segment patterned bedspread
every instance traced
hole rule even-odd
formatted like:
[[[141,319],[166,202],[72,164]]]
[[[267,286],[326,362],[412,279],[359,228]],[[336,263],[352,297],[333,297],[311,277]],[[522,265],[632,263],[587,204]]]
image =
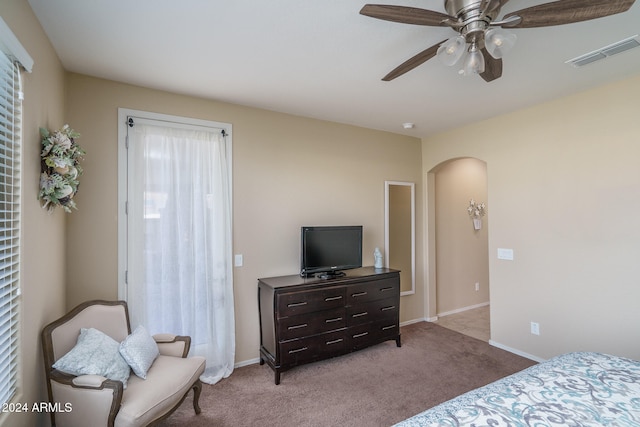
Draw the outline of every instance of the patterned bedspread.
[[[397,424],[396,427],[437,426],[443,427],[464,426],[474,427],[489,426],[539,426],[606,426],[619,427],[640,426],[640,362],[610,355],[583,352],[562,355],[462,395]]]

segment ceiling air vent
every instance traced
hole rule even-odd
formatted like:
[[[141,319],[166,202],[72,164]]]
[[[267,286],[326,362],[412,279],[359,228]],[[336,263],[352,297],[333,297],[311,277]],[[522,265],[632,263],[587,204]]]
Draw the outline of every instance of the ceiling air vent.
[[[565,62],[575,67],[580,67],[623,52],[633,48],[639,47],[640,43],[637,39],[638,35],[631,37],[580,56]]]

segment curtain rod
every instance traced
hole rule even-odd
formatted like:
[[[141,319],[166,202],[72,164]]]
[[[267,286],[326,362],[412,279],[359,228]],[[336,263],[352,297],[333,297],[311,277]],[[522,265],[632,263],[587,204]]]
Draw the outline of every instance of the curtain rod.
[[[223,137],[230,135],[224,128],[218,128],[210,126],[201,125],[195,124],[186,124],[168,120],[143,118],[132,116],[127,116],[127,122],[126,122],[129,127],[134,127],[135,123],[134,118],[145,121],[146,120],[151,121],[168,123],[176,125],[180,125],[180,127],[194,127],[201,128],[209,130],[214,129],[220,129]]]

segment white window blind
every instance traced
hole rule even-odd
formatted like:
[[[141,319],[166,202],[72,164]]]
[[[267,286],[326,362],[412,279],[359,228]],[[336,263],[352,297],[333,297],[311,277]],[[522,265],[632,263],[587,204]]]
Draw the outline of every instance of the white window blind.
[[[18,309],[19,300],[20,234],[20,131],[21,113],[20,78],[18,66],[4,53],[0,51],[0,406],[9,401],[15,395],[17,384],[18,337],[19,314]]]

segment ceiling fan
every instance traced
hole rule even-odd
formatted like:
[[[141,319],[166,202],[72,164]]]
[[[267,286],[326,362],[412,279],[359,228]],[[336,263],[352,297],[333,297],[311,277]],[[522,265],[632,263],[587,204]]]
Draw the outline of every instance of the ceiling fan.
[[[632,6],[635,0],[561,0],[530,7],[509,13],[497,21],[501,8],[510,0],[444,0],[445,13],[425,9],[393,5],[366,4],[361,10],[360,14],[379,19],[401,23],[429,26],[447,26],[455,30],[458,34],[450,39],[437,43],[405,61],[385,76],[382,80],[390,81],[404,74],[436,56],[449,66],[455,65],[467,53],[461,73],[466,75],[479,74],[485,81],[490,82],[502,76],[502,56],[515,44],[516,36],[503,28],[513,29],[552,26],[589,20],[625,12]]]

